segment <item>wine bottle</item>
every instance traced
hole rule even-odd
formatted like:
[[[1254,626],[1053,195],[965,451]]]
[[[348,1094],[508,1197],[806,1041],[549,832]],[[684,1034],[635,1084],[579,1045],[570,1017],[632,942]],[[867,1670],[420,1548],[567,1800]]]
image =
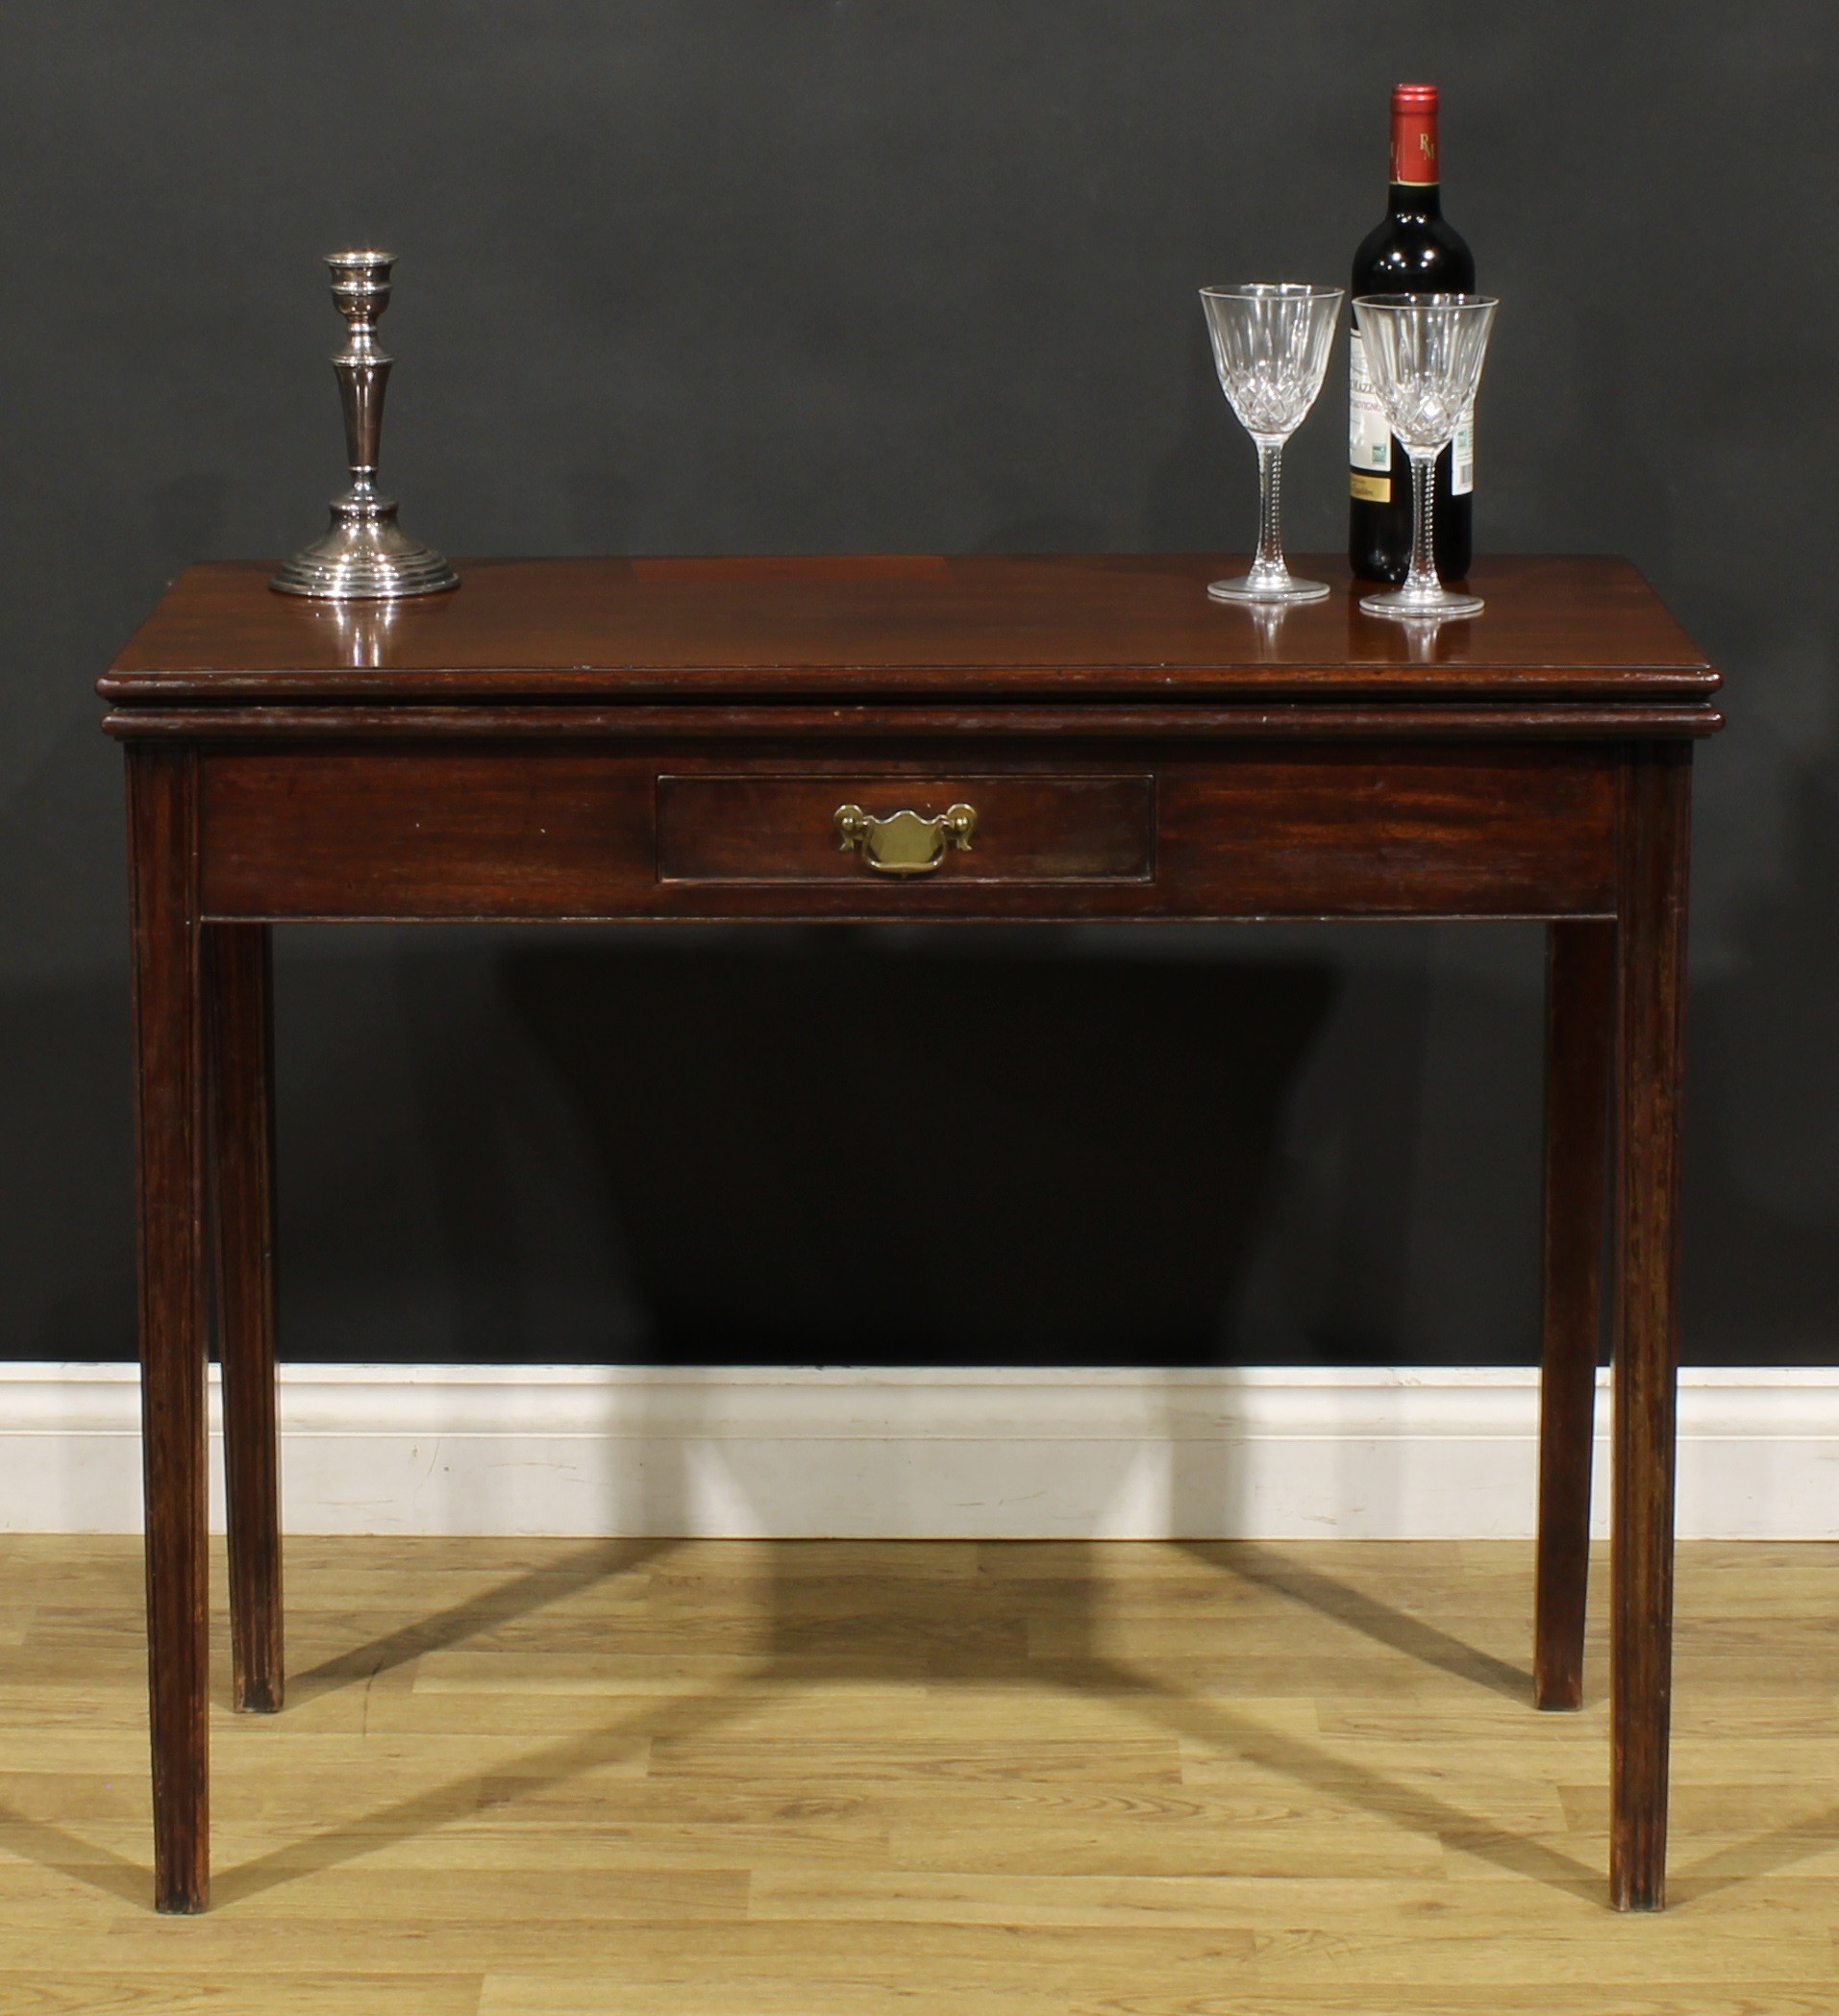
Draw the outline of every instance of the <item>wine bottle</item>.
[[[1476,280],[1474,260],[1465,241],[1442,219],[1436,87],[1402,83],[1392,92],[1390,212],[1362,241],[1354,261],[1351,295],[1473,292]],[[1408,457],[1390,430],[1368,380],[1356,317],[1351,345],[1350,421],[1350,561],[1356,578],[1398,582],[1407,573],[1412,544],[1412,487]],[[1434,476],[1434,560],[1442,580],[1460,580],[1468,573],[1472,551],[1473,420],[1469,416],[1436,461]]]

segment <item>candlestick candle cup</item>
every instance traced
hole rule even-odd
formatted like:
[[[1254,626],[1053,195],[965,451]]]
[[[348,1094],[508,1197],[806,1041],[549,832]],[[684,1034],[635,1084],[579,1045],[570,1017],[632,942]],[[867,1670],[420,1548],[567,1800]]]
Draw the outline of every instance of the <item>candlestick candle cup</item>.
[[[1220,383],[1233,412],[1254,439],[1258,454],[1260,495],[1258,544],[1248,574],[1209,585],[1208,595],[1218,601],[1270,606],[1320,601],[1330,594],[1328,584],[1296,579],[1283,560],[1280,529],[1282,447],[1313,406],[1323,384],[1344,289],[1289,283],[1203,288],[1201,294]]]
[[[1414,509],[1412,557],[1406,579],[1398,588],[1361,597],[1359,608],[1367,613],[1393,618],[1450,618],[1475,616],[1485,607],[1481,598],[1444,587],[1435,570],[1433,555],[1434,463],[1474,404],[1498,300],[1471,294],[1358,296],[1354,305],[1372,384],[1394,435],[1404,447],[1411,465]]]
[[[331,360],[341,395],[351,478],[350,488],[332,502],[329,532],[287,560],[271,579],[277,591],[334,601],[390,600],[443,591],[458,585],[458,574],[438,552],[409,537],[397,525],[397,504],[378,491],[377,473],[384,398],[392,360],[376,341],[376,324],[389,302],[393,258],[385,253],[360,249],[328,256],[334,302],[347,323],[347,345]]]

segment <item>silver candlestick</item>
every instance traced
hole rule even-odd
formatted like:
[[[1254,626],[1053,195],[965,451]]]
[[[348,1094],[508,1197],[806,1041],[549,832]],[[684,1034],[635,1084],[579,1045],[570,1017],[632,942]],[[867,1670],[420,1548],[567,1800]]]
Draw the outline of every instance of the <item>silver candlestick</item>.
[[[347,343],[331,361],[340,388],[352,482],[349,490],[332,502],[329,532],[287,560],[272,578],[271,587],[283,592],[336,601],[392,599],[438,592],[458,585],[459,575],[439,553],[407,536],[396,524],[397,504],[378,492],[376,479],[384,398],[392,359],[376,344],[376,324],[389,302],[393,257],[377,251],[358,250],[328,256],[334,302],[347,323]]]

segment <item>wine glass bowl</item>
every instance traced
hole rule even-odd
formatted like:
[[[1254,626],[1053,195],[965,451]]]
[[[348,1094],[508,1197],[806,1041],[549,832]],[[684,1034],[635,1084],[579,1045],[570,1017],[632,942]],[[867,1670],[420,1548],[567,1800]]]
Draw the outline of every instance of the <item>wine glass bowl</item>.
[[[1270,605],[1322,600],[1330,593],[1326,584],[1297,580],[1284,565],[1280,535],[1281,447],[1311,410],[1323,385],[1344,290],[1293,283],[1270,283],[1201,289],[1217,373],[1230,409],[1257,446],[1260,479],[1259,544],[1251,570],[1241,578],[1210,584],[1207,592],[1214,600]]]
[[[1480,598],[1445,589],[1437,577],[1432,560],[1433,463],[1474,404],[1498,300],[1476,294],[1362,295],[1354,303],[1370,380],[1393,433],[1408,454],[1412,469],[1414,535],[1410,570],[1399,588],[1360,598],[1363,611],[1395,618],[1473,616],[1484,607]]]

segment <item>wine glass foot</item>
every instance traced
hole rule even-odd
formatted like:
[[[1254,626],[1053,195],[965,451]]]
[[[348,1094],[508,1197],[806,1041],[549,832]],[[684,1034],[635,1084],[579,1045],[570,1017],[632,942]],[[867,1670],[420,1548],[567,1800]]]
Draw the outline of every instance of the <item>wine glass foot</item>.
[[[1209,598],[1219,602],[1266,606],[1284,606],[1322,601],[1330,595],[1330,589],[1327,584],[1299,579],[1286,574],[1275,580],[1259,580],[1251,575],[1210,583],[1206,591]]]
[[[1470,617],[1479,614],[1485,606],[1483,598],[1440,588],[1433,593],[1410,592],[1404,588],[1392,590],[1362,596],[1358,606],[1363,612],[1381,617],[1407,620],[1417,618],[1441,619]]]

